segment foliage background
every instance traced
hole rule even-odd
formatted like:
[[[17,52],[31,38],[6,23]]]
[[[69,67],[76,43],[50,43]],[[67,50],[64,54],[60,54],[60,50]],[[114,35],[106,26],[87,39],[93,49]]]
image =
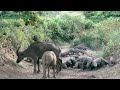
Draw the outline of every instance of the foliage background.
[[[1,44],[0,45],[8,38],[12,39],[12,44],[15,50],[20,46],[22,46],[22,48],[25,48],[33,42],[33,37],[35,36],[37,37],[39,41],[46,41],[61,45],[66,45],[71,44],[69,45],[73,46],[81,44],[86,46],[94,50],[98,50],[101,51],[103,56],[106,57],[112,54],[116,47],[120,45],[120,11],[0,11],[0,40]]]

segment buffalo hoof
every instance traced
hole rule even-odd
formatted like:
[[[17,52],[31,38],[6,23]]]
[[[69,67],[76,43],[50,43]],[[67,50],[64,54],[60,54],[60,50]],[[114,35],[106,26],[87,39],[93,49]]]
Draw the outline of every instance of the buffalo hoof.
[[[4,64],[0,64],[0,66],[6,66]]]
[[[58,71],[54,72],[57,74],[60,72]]]
[[[43,76],[43,78],[48,78],[45,76]]]
[[[79,69],[77,67],[73,66],[73,69]]]
[[[53,78],[56,78],[55,74],[54,76],[53,74]]]
[[[33,72],[34,75],[38,73],[37,72]]]
[[[38,70],[37,73],[40,73],[40,70]]]

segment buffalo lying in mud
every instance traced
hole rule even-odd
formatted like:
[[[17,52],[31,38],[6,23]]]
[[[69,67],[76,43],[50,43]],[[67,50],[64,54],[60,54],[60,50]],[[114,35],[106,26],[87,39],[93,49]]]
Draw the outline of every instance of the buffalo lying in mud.
[[[41,72],[40,71],[39,59],[42,59],[42,54],[43,56],[44,52],[49,51],[53,51],[55,54],[57,58],[57,64],[56,69],[57,67],[57,73],[61,71],[62,63],[62,59],[60,58],[61,56],[60,57],[61,53],[61,49],[57,46],[51,43],[37,41],[33,43],[28,47],[28,48],[21,52],[19,50],[20,46],[17,50],[16,53],[18,57],[16,63],[18,63],[26,57],[27,57],[32,60],[34,61],[34,73],[36,73],[36,65],[38,65],[38,69],[37,73]]]
[[[82,57],[84,58],[79,58],[76,63],[74,67],[74,68],[83,69],[81,70],[87,69],[91,70],[100,68],[101,67],[105,67],[108,63],[108,61],[103,58],[99,57],[101,58],[95,58],[95,59],[88,57]]]

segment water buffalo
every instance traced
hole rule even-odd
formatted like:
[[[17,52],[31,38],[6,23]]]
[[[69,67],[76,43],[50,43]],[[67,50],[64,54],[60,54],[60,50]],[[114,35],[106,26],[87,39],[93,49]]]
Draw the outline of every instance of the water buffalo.
[[[86,50],[89,48],[87,47],[86,47],[78,45],[79,46],[74,47],[75,49]]]
[[[46,69],[48,69],[48,75],[47,75],[49,79],[50,66],[51,67],[53,68],[53,78],[55,78],[55,70],[57,59],[55,53],[52,51],[47,51],[43,54],[42,58],[43,72],[43,78],[46,78]]]
[[[70,52],[72,55],[75,54],[79,55],[79,53],[85,54],[84,53],[84,51],[76,48],[77,49],[72,48],[71,50],[70,48]]]
[[[97,58],[92,61],[91,65],[91,69],[95,69],[106,66],[109,62],[103,58],[101,57],[99,58]]]
[[[65,51],[67,52],[61,53],[61,57],[68,57],[66,56],[70,55],[70,51]]]
[[[76,61],[81,63],[76,63],[75,67],[79,67],[83,70],[88,69],[90,69],[90,66],[93,60],[93,58],[91,57],[81,57],[77,59],[78,60]],[[81,66],[76,66],[79,65]]]
[[[33,43],[28,47],[28,48],[21,52],[19,50],[20,46],[17,50],[16,53],[18,57],[16,63],[19,63],[22,59],[23,61],[23,58],[27,57],[32,60],[34,61],[34,73],[36,73],[36,65],[38,65],[38,69],[37,73],[41,72],[40,71],[39,66],[39,59],[42,59],[42,56],[45,51],[53,51],[55,54],[57,58],[57,74],[60,70],[61,72],[62,64],[62,60],[60,59],[61,55],[60,57],[61,53],[61,49],[57,46],[51,43],[37,41]]]
[[[73,66],[75,66],[76,61],[74,59],[70,59],[70,60],[72,64],[71,68],[73,68]]]
[[[64,63],[62,63],[62,69],[67,69],[67,65]]]
[[[71,60],[67,60],[65,63],[67,67],[71,67],[72,69],[72,64]]]
[[[72,55],[76,55],[74,54],[79,55],[79,53],[86,54],[86,52],[82,50],[78,49],[71,48],[71,49],[65,52],[61,53],[62,58],[63,57],[71,56]]]
[[[76,61],[75,66],[72,67],[75,69],[81,69],[83,65],[83,62],[77,62]]]

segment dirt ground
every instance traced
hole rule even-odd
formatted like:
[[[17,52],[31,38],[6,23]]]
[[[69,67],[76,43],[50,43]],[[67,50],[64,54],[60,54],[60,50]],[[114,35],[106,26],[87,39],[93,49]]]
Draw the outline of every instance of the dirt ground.
[[[56,79],[120,79],[120,64],[117,64],[111,67],[107,66],[103,68],[97,70],[91,71],[83,71],[79,69],[72,69],[70,68],[66,69],[62,69],[62,71],[56,75]],[[21,64],[22,68],[14,65],[12,64],[5,64],[4,66],[0,65],[0,79],[44,79],[42,78],[43,74],[42,67],[41,68],[41,72],[37,74],[33,74],[33,65],[27,62],[23,61],[19,63],[20,66]],[[52,76],[53,76],[52,72],[53,73],[51,69],[50,72],[50,79],[54,79],[53,78]],[[63,53],[66,50],[68,50],[68,48],[65,49],[64,47],[62,50]],[[14,64],[16,60],[14,60],[13,62]]]
[[[120,77],[120,64],[118,64],[112,67],[107,66],[107,67],[92,71],[83,71],[79,69],[62,69],[62,71],[58,74],[56,75],[56,79],[119,79]],[[25,67],[27,68],[23,67],[25,68],[20,68],[20,67],[15,69],[15,67],[9,66],[10,65],[0,66],[0,79],[43,79],[42,77],[43,73],[41,68],[41,72],[37,74],[33,74],[33,66],[28,63],[24,62],[25,63],[27,64],[25,65],[29,65]],[[50,79],[53,79],[52,69],[51,71],[50,69]]]

